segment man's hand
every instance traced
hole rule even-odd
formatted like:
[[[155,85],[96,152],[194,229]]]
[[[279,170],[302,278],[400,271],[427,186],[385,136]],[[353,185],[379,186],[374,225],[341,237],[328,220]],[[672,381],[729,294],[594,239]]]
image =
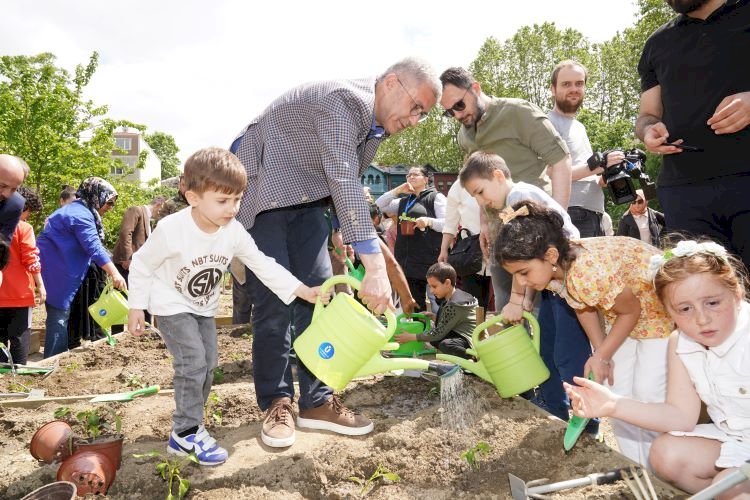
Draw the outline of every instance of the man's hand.
[[[717,107],[712,117],[708,120],[707,124],[713,129],[716,134],[728,134],[740,131],[747,127],[750,123],[750,92],[742,92],[724,98]]]
[[[362,282],[361,288],[358,294],[363,303],[376,314],[382,314],[387,308],[394,309],[391,299],[391,287],[388,278],[384,259],[381,253],[373,254],[361,254],[360,257],[365,267],[366,272]]]
[[[647,150],[653,153],[663,155],[681,153],[683,150],[675,146],[665,145],[670,135],[664,123],[660,121],[653,124],[646,126],[643,139]],[[683,143],[682,139],[675,141],[675,143]]]
[[[135,309],[129,309],[128,316],[128,331],[133,335],[138,337],[144,334],[145,330],[145,315],[143,310]]]
[[[625,158],[624,152],[619,150],[610,151],[607,155],[607,159],[606,166],[608,168],[619,164],[623,162]]]

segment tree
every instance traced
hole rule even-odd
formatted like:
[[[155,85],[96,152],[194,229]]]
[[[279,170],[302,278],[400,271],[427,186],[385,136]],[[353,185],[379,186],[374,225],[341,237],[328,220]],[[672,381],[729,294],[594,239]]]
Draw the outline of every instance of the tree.
[[[92,101],[83,99],[83,91],[98,66],[98,54],[94,52],[86,65],[77,65],[73,75],[55,65],[55,56],[48,53],[31,56],[3,56],[0,60],[0,149],[23,158],[29,164],[31,171],[26,183],[39,192],[48,208],[56,206],[61,186],[66,183],[77,186],[81,179],[92,175],[107,176],[113,163],[110,156],[113,148],[112,132],[118,122],[101,118],[107,111],[107,106],[96,106]],[[35,220],[37,227],[41,220]]]
[[[161,179],[165,179],[177,176],[180,174],[179,166],[181,162],[177,156],[179,149],[176,144],[174,137],[164,132],[157,131],[151,134],[146,134],[144,138],[161,162]]]

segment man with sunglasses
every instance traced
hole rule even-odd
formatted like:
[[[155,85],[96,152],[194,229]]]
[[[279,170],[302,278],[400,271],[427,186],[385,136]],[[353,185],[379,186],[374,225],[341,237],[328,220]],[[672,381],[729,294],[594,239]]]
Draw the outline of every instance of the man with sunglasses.
[[[458,144],[467,155],[479,150],[495,153],[502,157],[510,170],[514,182],[524,182],[540,187],[549,193],[563,208],[567,208],[571,189],[571,160],[567,146],[543,111],[533,104],[521,99],[492,97],[483,93],[480,85],[465,68],[453,67],[444,71],[440,77],[443,87],[441,105],[445,110],[444,115],[454,118],[462,124],[458,134]],[[510,277],[500,266],[491,263],[491,270],[496,310],[500,311],[509,300],[510,286]],[[491,231],[484,211],[480,211],[480,242],[485,256],[489,256]]]
[[[637,188],[636,193],[636,198],[631,204],[628,211],[622,218],[619,223],[617,231],[617,236],[627,236],[638,239],[655,246],[660,247],[662,242],[660,241],[665,224],[665,219],[664,214],[648,207],[648,202],[645,197],[643,190]]]
[[[429,65],[417,59],[407,58],[391,66],[377,78],[310,82],[292,89],[275,100],[241,132],[230,147],[247,169],[248,184],[237,218],[251,234],[259,249],[299,277],[309,286],[317,286],[332,275],[327,243],[330,231],[325,212],[331,203],[335,212],[333,243],[345,257],[344,241],[353,245],[366,269],[359,296],[366,305],[378,314],[391,306],[391,289],[384,260],[359,178],[372,161],[382,140],[422,121],[440,97],[441,87],[437,76]],[[312,305],[296,301],[287,306],[249,272],[246,284],[253,306],[253,372],[258,406],[266,412],[261,433],[262,442],[271,447],[289,447],[295,440],[293,400],[295,394],[290,353],[294,333],[301,334],[311,322]],[[348,409],[333,395],[333,391],[300,364],[297,371],[299,382],[299,411],[298,426],[326,430],[349,435],[363,435],[372,431],[373,425],[369,419]]]

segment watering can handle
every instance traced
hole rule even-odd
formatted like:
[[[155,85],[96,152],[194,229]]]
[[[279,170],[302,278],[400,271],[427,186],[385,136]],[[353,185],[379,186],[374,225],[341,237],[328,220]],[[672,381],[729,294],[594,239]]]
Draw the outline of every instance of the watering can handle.
[[[338,284],[346,284],[359,291],[361,287],[361,282],[352,276],[346,275],[336,275],[326,280],[320,287],[321,296],[329,289]],[[383,315],[387,318],[386,338],[391,338],[395,332],[397,327],[397,322],[395,314],[387,308]],[[324,307],[322,302],[319,297],[314,307],[312,321],[315,321],[315,319]]]
[[[105,286],[100,294],[100,296],[108,294],[113,290],[113,283],[110,277],[106,281],[106,282]],[[119,290],[118,288],[118,291],[126,296],[129,294],[126,290]]]
[[[532,340],[535,349],[539,354],[540,350],[540,332],[539,325],[535,317],[531,314],[525,311],[522,316],[528,321],[531,326]],[[487,320],[475,328],[472,337],[472,342],[475,347],[479,341],[479,335],[489,327],[504,320],[501,314]]]

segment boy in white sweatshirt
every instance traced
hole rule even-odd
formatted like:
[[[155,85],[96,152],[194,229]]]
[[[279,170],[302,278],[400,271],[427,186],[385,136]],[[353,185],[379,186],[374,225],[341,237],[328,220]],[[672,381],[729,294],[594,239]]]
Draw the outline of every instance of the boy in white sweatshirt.
[[[232,258],[236,256],[270,289],[289,305],[297,296],[309,302],[316,302],[320,287],[310,288],[303,284],[274,260],[261,252],[250,235],[235,218],[247,183],[245,168],[233,154],[221,148],[207,148],[194,153],[186,162],[184,172],[185,196],[190,206],[161,220],[149,239],[133,256],[130,268],[130,278],[128,330],[137,337],[144,332],[144,309],[148,309],[157,319],[161,335],[173,358],[175,410],[167,452],[182,456],[194,451],[202,465],[219,465],[227,459],[228,453],[208,433],[203,424],[203,409],[209,394],[218,357],[215,320],[223,274]]]

